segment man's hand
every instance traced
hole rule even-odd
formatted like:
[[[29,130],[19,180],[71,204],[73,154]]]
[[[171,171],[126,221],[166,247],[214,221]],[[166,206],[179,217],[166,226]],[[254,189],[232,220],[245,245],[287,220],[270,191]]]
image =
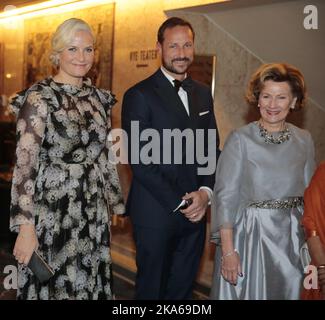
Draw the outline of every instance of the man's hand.
[[[209,201],[209,197],[207,191],[203,190],[198,190],[200,191],[196,191],[186,194],[182,199],[186,200],[190,198],[191,198],[193,202],[187,209],[181,210],[180,210],[191,222],[196,223],[202,220],[206,212],[206,210],[208,206]]]
[[[27,265],[33,253],[38,247],[38,242],[34,225],[29,225],[25,224],[27,225],[22,225],[20,226],[20,230],[16,240],[15,247],[14,246],[13,254],[18,262]]]

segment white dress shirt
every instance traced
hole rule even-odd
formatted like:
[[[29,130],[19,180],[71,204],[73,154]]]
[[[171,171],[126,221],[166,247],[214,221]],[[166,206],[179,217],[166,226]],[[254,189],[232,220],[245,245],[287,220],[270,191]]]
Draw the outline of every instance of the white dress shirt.
[[[188,115],[190,114],[189,111],[189,106],[187,92],[181,87],[180,86],[178,93],[179,96],[183,104]],[[213,192],[210,187],[204,186],[202,186],[198,189],[200,190],[204,190],[207,192],[209,200],[209,205],[211,204],[211,200]],[[163,66],[161,66],[161,70],[162,72],[174,87],[174,82],[172,82],[176,79],[174,78],[168,73],[167,72]],[[176,212],[184,203],[185,205],[185,200],[182,200],[178,207],[173,211]],[[188,76],[187,75],[186,73],[184,79]]]
[[[189,106],[187,93],[181,86],[178,91],[178,94],[181,100],[182,101],[186,111],[188,115],[190,114],[189,111]],[[169,74],[168,74],[164,68],[165,67],[161,67],[161,70],[166,77],[171,83],[174,87],[174,82],[172,82],[176,79],[174,78]],[[187,74],[185,74],[185,78],[184,79],[186,78]]]

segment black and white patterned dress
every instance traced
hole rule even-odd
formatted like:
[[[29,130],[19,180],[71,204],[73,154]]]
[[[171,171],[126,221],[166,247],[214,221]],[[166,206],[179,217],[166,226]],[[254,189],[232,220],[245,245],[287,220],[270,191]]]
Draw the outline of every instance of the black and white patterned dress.
[[[111,282],[110,227],[110,214],[124,214],[124,206],[116,167],[108,160],[110,123],[110,109],[116,101],[114,97],[109,91],[95,88],[87,79],[81,87],[58,83],[51,78],[47,78],[15,96],[12,100],[11,105],[17,115],[17,160],[13,175],[10,226],[12,231],[19,231],[19,225],[27,223],[35,225],[39,244],[39,252],[55,271],[55,275],[46,284],[40,284],[28,267],[19,264],[17,299],[112,299]]]

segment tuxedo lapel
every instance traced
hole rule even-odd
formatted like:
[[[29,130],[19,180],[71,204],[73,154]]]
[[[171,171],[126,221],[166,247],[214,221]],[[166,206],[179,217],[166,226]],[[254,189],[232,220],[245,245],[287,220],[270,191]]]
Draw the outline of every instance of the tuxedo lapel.
[[[164,103],[164,105],[170,112],[175,114],[183,121],[189,121],[189,117],[183,104],[180,98],[172,85],[159,69],[155,75],[155,83],[156,81],[155,89],[156,93],[160,96]]]
[[[197,123],[199,115],[199,100],[197,95],[197,91],[195,89],[195,83],[192,81],[194,80],[188,80],[191,81],[191,86],[187,89],[188,101],[189,106],[190,118],[191,127],[194,129],[197,127]]]

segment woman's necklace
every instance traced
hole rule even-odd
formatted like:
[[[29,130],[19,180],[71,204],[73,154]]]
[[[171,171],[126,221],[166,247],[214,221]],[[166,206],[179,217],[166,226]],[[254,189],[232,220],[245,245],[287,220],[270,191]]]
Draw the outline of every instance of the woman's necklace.
[[[261,137],[264,138],[265,143],[270,144],[281,144],[289,140],[291,136],[291,133],[287,126],[284,123],[284,127],[282,131],[280,131],[278,136],[276,137],[265,129],[260,121],[256,121],[257,126],[258,124],[259,129],[260,133],[259,131]]]

